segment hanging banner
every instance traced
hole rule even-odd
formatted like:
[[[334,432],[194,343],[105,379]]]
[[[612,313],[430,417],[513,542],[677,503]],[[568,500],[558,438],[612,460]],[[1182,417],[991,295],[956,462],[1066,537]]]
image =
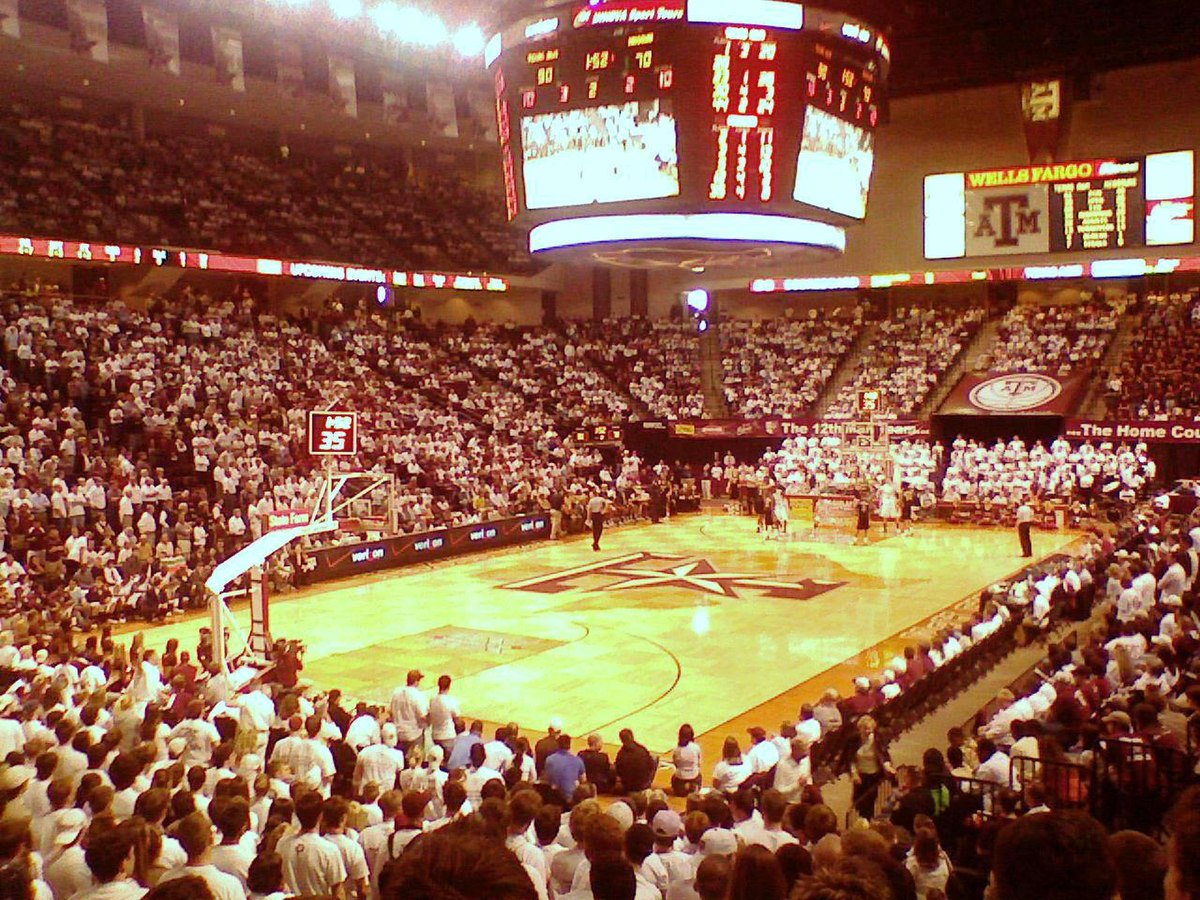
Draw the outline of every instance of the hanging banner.
[[[495,143],[498,139],[497,130],[496,97],[490,92],[475,90],[468,90],[467,97],[475,126],[484,140]]]
[[[329,86],[330,94],[336,107],[346,116],[357,118],[358,109],[355,70],[353,61],[347,58],[330,56],[328,60]]]
[[[294,96],[298,96],[303,92],[304,84],[304,75],[302,51],[299,46],[279,40],[276,44],[277,52],[277,79],[281,89]]]
[[[142,12],[148,55],[148,63],[151,68],[162,70],[177,76],[181,74],[181,67],[178,18],[173,14],[163,10],[144,5]]]
[[[384,121],[389,124],[402,124],[408,122],[411,118],[408,100],[408,88],[399,72],[384,70],[381,74],[381,83],[383,114]]]
[[[1151,444],[1200,444],[1200,421],[1191,420],[1179,421],[1120,421],[1098,420],[1067,420],[1064,436],[1069,440],[1085,440],[1095,442],[1131,443],[1140,442]]]
[[[218,83],[235,91],[244,93],[246,89],[243,50],[243,39],[241,33],[234,29],[221,26],[213,26],[211,31],[213,43],[215,68]]]
[[[1069,82],[1062,78],[1052,78],[1041,80],[1030,80],[1020,85],[1022,116],[1029,158],[1031,164],[1044,164],[1056,161],[1059,157],[1060,146],[1068,133],[1071,95]]]
[[[1065,416],[1072,410],[1088,379],[1083,374],[1060,377],[1043,374],[1008,373],[965,374],[938,412],[939,415],[1006,416],[1010,415]]]
[[[20,38],[20,21],[18,11],[18,0],[0,0],[0,36],[15,38]]]
[[[426,86],[429,116],[433,133],[442,137],[459,138],[459,133],[456,105],[452,86],[444,83],[437,83],[430,81]]]
[[[71,50],[79,55],[86,56],[96,61],[107,63],[109,59],[107,10],[103,0],[67,0],[67,16]]]

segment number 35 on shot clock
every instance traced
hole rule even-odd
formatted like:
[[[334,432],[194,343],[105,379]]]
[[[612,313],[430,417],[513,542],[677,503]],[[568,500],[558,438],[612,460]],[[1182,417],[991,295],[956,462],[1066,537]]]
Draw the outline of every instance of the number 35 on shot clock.
[[[358,414],[354,412],[336,411],[328,411],[322,412],[310,411],[308,425],[308,447],[310,455],[353,455],[357,453],[357,426]]]

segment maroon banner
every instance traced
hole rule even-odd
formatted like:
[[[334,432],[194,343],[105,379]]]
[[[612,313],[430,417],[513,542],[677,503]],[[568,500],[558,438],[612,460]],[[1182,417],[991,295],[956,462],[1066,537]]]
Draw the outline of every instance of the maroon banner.
[[[1096,442],[1139,442],[1165,444],[1200,444],[1200,421],[1192,420],[1174,421],[1067,420],[1064,437],[1070,440],[1086,440]]]
[[[787,437],[843,437],[848,422],[808,419],[757,418],[753,419],[733,419],[674,421],[666,423],[666,428],[671,437],[686,439],[757,439]],[[879,424],[887,426],[891,440],[928,439],[931,435],[929,422],[916,420],[901,420],[886,422],[881,420]]]
[[[1021,99],[1022,115],[1028,152],[1031,163],[1049,163],[1058,159],[1060,147],[1069,130],[1071,103],[1070,82],[1062,77],[1023,82],[1021,86]]]
[[[1008,416],[1013,415],[1066,416],[1074,408],[1076,400],[1088,382],[1085,376],[1075,375],[1060,377],[1043,374],[1001,373],[965,374],[939,410],[940,415]]]

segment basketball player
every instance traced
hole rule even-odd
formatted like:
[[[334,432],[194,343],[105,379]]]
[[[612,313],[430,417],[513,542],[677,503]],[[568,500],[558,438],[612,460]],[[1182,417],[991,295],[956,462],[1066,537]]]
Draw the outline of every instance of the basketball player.
[[[879,516],[883,523],[883,530],[886,535],[888,521],[898,521],[900,517],[897,495],[898,493],[891,481],[887,481],[879,488]]]
[[[600,552],[600,542],[603,532],[605,517],[611,502],[597,490],[593,494],[587,504],[587,520],[591,527],[593,536],[593,551]]]
[[[781,487],[776,492],[774,498],[774,516],[775,522],[781,535],[786,535],[788,524],[790,517],[790,504],[785,492]]]
[[[916,498],[915,492],[908,482],[904,482],[899,493],[899,516],[898,530],[901,535],[911,534]]]
[[[860,494],[856,506],[857,517],[856,528],[856,537],[855,541],[856,545],[866,545],[869,531],[871,514],[871,505],[864,494]]]

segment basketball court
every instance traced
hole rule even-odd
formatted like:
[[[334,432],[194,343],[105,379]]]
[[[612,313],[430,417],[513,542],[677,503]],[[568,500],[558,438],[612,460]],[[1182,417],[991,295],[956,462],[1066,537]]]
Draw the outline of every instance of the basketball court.
[[[803,540],[767,541],[755,533],[753,518],[706,512],[665,522],[610,530],[598,554],[583,537],[315,586],[271,601],[272,634],[304,640],[308,646],[304,675],[322,689],[341,687],[348,697],[384,704],[410,668],[421,668],[431,689],[441,673],[451,674],[466,716],[520,724],[524,733],[539,733],[557,715],[573,736],[596,730],[613,743],[619,728],[628,727],[655,752],[672,747],[680,723],[691,722],[711,763],[726,732],[741,738],[751,723],[773,729],[830,685],[846,693],[854,675],[877,671],[907,644],[970,615],[982,587],[1004,579],[1022,568],[1013,531],[923,524],[909,537],[890,536],[866,546]],[[193,618],[146,631],[147,646],[162,647],[171,636],[192,648],[200,623]],[[1062,551],[1076,539],[1071,533],[1040,533],[1034,543],[1040,557]],[[243,610],[236,615],[245,628],[249,613]]]

